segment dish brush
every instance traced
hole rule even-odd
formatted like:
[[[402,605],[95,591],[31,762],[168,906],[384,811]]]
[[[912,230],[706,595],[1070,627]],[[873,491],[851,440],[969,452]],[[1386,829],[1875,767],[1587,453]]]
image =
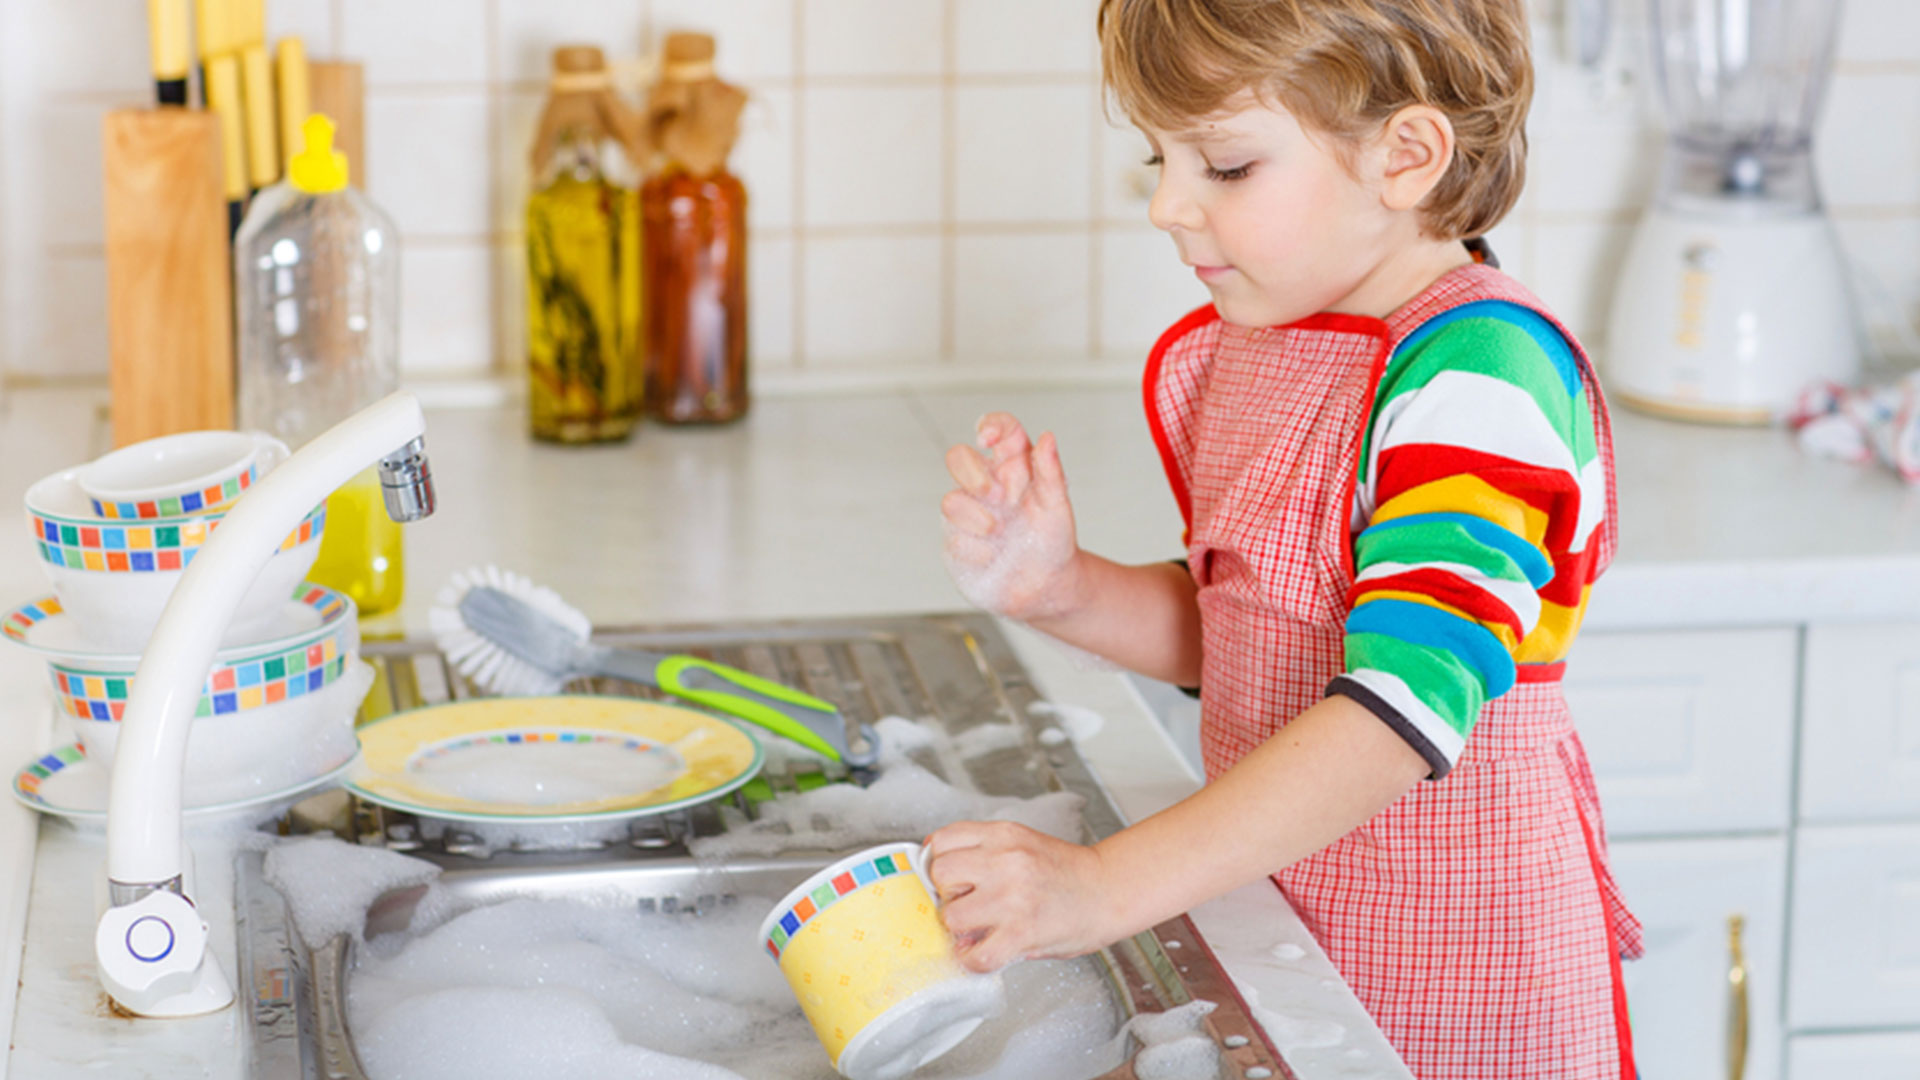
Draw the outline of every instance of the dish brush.
[[[484,690],[498,695],[531,696],[555,693],[570,678],[597,675],[653,686],[676,696],[753,723],[850,767],[865,768],[878,761],[878,740],[869,726],[859,728],[861,746],[850,745],[845,719],[831,703],[733,667],[697,657],[593,644],[590,621],[553,591],[512,572],[489,566],[456,574],[438,595],[428,621],[442,652],[460,673]]]

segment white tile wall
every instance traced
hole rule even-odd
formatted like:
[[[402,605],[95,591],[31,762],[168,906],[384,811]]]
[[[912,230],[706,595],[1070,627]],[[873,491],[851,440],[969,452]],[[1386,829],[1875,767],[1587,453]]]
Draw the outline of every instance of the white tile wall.
[[[734,163],[752,191],[751,309],[756,362],[796,376],[866,367],[908,380],[954,364],[1057,373],[1077,363],[1091,373],[1134,362],[1166,324],[1206,297],[1146,219],[1144,143],[1131,129],[1102,122],[1091,0],[267,0],[273,34],[302,33],[314,58],[352,57],[368,65],[368,186],[406,235],[404,360],[413,371],[467,375],[518,369],[524,348],[521,218],[527,183],[525,162],[553,46],[577,40],[599,44],[627,75],[668,31],[700,28],[720,35],[720,69],[753,93]],[[145,6],[140,0],[0,0],[0,375],[99,375],[105,371],[98,128],[107,108],[144,102],[148,91]],[[1646,45],[1637,3],[1627,0],[1611,61],[1599,75],[1570,66],[1563,50],[1562,0],[1539,0],[1529,194],[1492,238],[1508,269],[1536,288],[1601,349],[1607,306],[1627,239],[1658,175],[1658,113],[1636,58]],[[1819,136],[1818,163],[1841,241],[1862,277],[1863,309],[1885,343],[1913,342],[1892,329],[1920,318],[1920,1],[1850,0]]]
[[[1084,222],[1090,217],[1094,95],[1090,86],[1083,82],[1065,85],[959,86],[955,93],[955,218],[962,223]]]
[[[1008,368],[1028,358],[1070,360],[1085,357],[1089,346],[1089,267],[1092,237],[1085,229],[1059,235],[1017,232],[962,235],[956,239],[954,353],[959,358]]]
[[[944,119],[938,86],[881,86],[841,86],[805,90],[802,112],[806,151],[802,156],[803,222],[815,226],[929,225],[941,221],[944,162]]]
[[[802,343],[805,355],[826,362],[900,366],[930,362],[940,355],[942,339],[941,294],[941,239],[935,235],[824,236],[805,244],[800,282],[803,322]]]

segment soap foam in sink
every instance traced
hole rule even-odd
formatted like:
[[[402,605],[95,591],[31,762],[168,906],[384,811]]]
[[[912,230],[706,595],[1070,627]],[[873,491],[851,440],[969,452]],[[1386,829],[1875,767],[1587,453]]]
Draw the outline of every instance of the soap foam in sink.
[[[370,905],[388,891],[431,882],[441,871],[433,864],[375,847],[348,844],[331,837],[304,837],[281,842],[268,849],[264,863],[264,879],[286,897],[297,929],[310,948],[322,948],[334,937],[344,934],[360,940]]]
[[[760,806],[758,819],[751,821],[729,809],[726,833],[693,841],[692,852],[705,860],[747,855],[771,855],[797,851],[845,851],[888,841],[918,840],[942,826],[961,820],[1018,822],[1064,840],[1082,841],[1081,796],[1061,791],[1030,799],[985,796],[953,787],[916,763],[911,754],[958,761],[960,756],[951,740],[913,721],[891,716],[875,725],[880,747],[879,779],[866,788],[851,784],[830,784],[805,793],[787,795]]]
[[[382,957],[361,950],[349,983],[349,1014],[361,1060],[374,1080],[469,1080],[477,1077],[654,1080],[832,1080],[836,1075],[775,964],[759,949],[754,930],[774,901],[745,899],[693,917],[559,900],[511,900],[463,913]],[[927,1080],[1080,1080],[1101,1075],[1124,1061],[1124,1037],[1108,980],[1096,961],[1028,961],[1004,972],[1009,1006],[950,1053],[915,1074]]]

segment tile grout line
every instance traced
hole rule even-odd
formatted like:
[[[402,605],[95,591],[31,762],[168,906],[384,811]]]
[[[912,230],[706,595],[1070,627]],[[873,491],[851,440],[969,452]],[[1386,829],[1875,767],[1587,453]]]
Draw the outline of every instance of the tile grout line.
[[[1097,363],[1105,355],[1103,278],[1104,230],[1102,223],[1105,217],[1104,150],[1106,131],[1104,84],[1102,77],[1099,41],[1097,35],[1092,44],[1094,59],[1091,131],[1089,152],[1090,158],[1089,198],[1087,224],[1088,249],[1087,300],[1087,350],[1089,358]]]
[[[959,287],[957,268],[956,212],[957,196],[955,177],[957,166],[957,51],[956,32],[959,0],[944,0],[942,7],[942,86],[941,90],[942,136],[940,265],[940,292],[938,362],[944,365],[957,364],[956,345],[957,291]]]
[[[485,98],[487,146],[496,154],[502,149],[503,132],[501,95],[500,28],[499,0],[488,0],[483,10],[486,40],[485,54],[486,76],[490,91]],[[517,344],[508,340],[510,323],[503,326],[504,304],[500,279],[500,261],[504,257],[499,246],[491,244],[486,289],[493,332],[489,369],[497,375],[513,369],[507,357],[517,349]],[[488,175],[490,217],[497,223],[512,211],[503,205],[505,194],[500,185],[500,164],[489,153],[490,167]]]
[[[792,250],[789,257],[792,286],[789,302],[790,367],[797,372],[807,368],[806,320],[808,305],[808,282],[805,272],[808,235],[805,206],[806,122],[807,82],[805,78],[805,55],[804,42],[806,10],[805,0],[791,0],[791,58],[793,66],[792,180],[791,209],[794,224]]]

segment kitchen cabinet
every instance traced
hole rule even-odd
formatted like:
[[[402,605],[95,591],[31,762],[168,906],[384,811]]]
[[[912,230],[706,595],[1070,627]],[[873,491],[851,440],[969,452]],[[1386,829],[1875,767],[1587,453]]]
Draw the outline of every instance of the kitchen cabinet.
[[[1790,961],[1794,973],[1787,1011],[1795,1029],[1920,1026],[1920,824],[1860,826],[1809,826],[1799,830],[1794,872],[1794,907]]]
[[[1808,632],[1806,648],[1806,693],[1799,810],[1801,821],[1826,823],[1920,819],[1920,625],[1815,626]]]
[[[1645,926],[1645,956],[1623,967],[1634,1031],[1636,1064],[1644,1079],[1734,1076],[1729,1028],[1746,1026],[1743,1080],[1779,1080],[1782,1047],[1779,1003],[1786,974],[1784,958],[1792,766],[1800,635],[1794,628],[1584,634],[1572,655],[1564,690],[1600,788],[1613,868],[1629,904]],[[1730,921],[1739,918],[1746,993],[1736,993],[1728,977],[1734,962]]]
[[[1780,831],[1788,825],[1798,634],[1790,629],[1583,635],[1573,652],[1564,688],[1600,790],[1608,835],[1613,838],[1741,831]]]
[[[1747,1035],[1744,1080],[1776,1080],[1780,1077],[1781,1029],[1778,1007],[1784,969],[1781,953],[1786,895],[1787,845],[1783,835],[1734,838],[1620,841],[1610,845],[1614,872],[1645,928],[1646,956],[1623,967],[1639,1072],[1643,1080],[1732,1077],[1728,1036],[1744,1019]],[[1734,990],[1728,977],[1734,963],[1729,920],[1742,919],[1740,940],[1747,977],[1744,995]]]
[[[1728,919],[1742,916],[1748,1034],[1747,1080],[1820,1076],[1920,1076],[1920,625],[1894,622],[1811,623],[1802,626],[1589,633],[1574,651],[1565,688],[1601,791],[1617,874],[1630,905],[1647,926],[1647,958],[1625,968],[1641,1076],[1732,1077],[1726,1042],[1732,1011]]]
[[[1789,1041],[1787,1080],[1910,1080],[1920,1073],[1920,1034],[1797,1035]]]

